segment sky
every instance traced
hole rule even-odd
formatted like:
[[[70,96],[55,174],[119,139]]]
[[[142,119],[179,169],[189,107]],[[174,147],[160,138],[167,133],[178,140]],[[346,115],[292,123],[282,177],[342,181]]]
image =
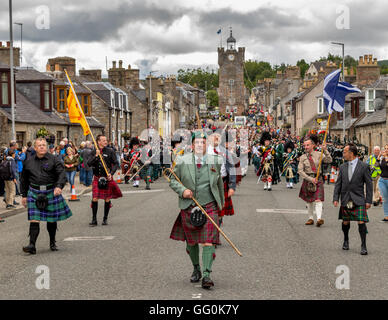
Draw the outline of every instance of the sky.
[[[334,41],[345,43],[345,55],[349,54],[357,59],[360,55],[371,54],[379,60],[388,59],[388,20],[386,16],[388,1],[384,0],[367,1],[361,0],[316,0],[312,1],[298,0],[189,0],[13,0],[13,21],[23,23],[23,66],[30,66],[44,72],[48,58],[60,56],[70,56],[76,59],[77,69],[102,69],[106,75],[106,58],[110,68],[113,61],[123,60],[124,67],[138,68],[142,79],[151,71],[156,75],[175,75],[180,68],[204,68],[217,69],[217,46],[225,46],[231,27],[238,47],[246,47],[245,59],[268,61],[273,65],[283,63],[293,65],[302,58],[310,63],[329,53],[341,55],[341,48],[330,43]],[[9,41],[9,15],[8,0],[0,2],[0,40]],[[14,46],[20,47],[20,26],[14,25]],[[221,36],[216,33],[222,29]]]

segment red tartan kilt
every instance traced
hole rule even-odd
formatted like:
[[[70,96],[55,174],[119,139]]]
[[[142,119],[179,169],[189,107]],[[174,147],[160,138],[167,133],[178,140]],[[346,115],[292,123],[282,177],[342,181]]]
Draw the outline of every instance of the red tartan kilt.
[[[317,184],[317,189],[315,193],[312,193],[307,190],[307,185],[308,181],[307,180],[303,180],[299,195],[300,198],[307,202],[314,202],[317,200],[324,201],[324,185],[322,180],[320,179]]]
[[[234,210],[233,206],[232,199],[231,197],[228,197],[228,189],[229,191],[228,185],[226,181],[224,181],[224,194],[225,202],[222,210],[219,215],[221,217],[225,216],[223,215],[229,216],[234,215]]]
[[[170,239],[181,241],[186,241],[190,245],[194,245],[200,243],[202,244],[207,243],[220,244],[219,233],[217,229],[208,218],[204,226],[199,228],[193,226],[190,222],[190,217],[191,209],[195,206],[191,205],[190,207],[184,210],[181,210],[175,222],[170,235]],[[219,210],[216,203],[212,202],[204,206],[203,207],[207,213],[219,227]]]
[[[114,180],[108,181],[108,188],[106,189],[99,189],[98,187],[98,183],[99,177],[94,176],[92,186],[92,198],[97,199],[104,199],[102,200],[111,199],[116,199],[122,197],[122,194],[120,189],[116,182]]]

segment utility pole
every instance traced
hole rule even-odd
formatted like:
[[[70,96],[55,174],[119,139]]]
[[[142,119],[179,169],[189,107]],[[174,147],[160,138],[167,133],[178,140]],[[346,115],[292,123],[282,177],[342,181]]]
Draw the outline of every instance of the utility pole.
[[[14,24],[19,25],[21,28],[21,40],[20,55],[20,66],[22,66],[22,46],[23,34],[22,30],[23,32],[23,23],[19,23],[15,22]]]
[[[332,44],[339,45],[342,47],[342,77],[342,81],[345,81],[344,72],[344,43],[334,42],[332,42]],[[345,142],[345,119],[346,121],[345,114],[345,108],[344,106],[343,113],[343,132],[344,144]]]
[[[12,12],[12,0],[9,0],[9,17],[10,39],[10,62],[11,92],[11,111],[12,133],[12,140],[16,140],[15,121],[15,100],[14,75],[14,71],[13,50],[13,33]]]

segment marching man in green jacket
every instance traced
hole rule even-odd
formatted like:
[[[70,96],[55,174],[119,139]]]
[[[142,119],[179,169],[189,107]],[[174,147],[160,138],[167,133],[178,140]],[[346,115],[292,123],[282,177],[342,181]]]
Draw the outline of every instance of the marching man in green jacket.
[[[379,204],[381,196],[378,187],[378,182],[381,174],[380,161],[379,163],[380,153],[380,147],[376,145],[373,149],[373,154],[369,156],[366,162],[370,167],[371,174],[373,185],[373,205],[376,206]]]
[[[207,154],[206,135],[201,131],[195,131],[192,136],[192,148],[193,152],[177,157],[177,163],[175,167],[174,172],[182,183],[178,182],[173,175],[170,181],[170,187],[179,195],[179,204],[180,212],[176,220],[171,233],[170,238],[175,240],[186,241],[186,250],[189,255],[194,268],[190,281],[193,282],[198,282],[202,279],[202,288],[209,289],[215,285],[209,276],[212,271],[212,265],[215,258],[215,245],[220,243],[219,238],[219,233],[216,228],[196,206],[192,198],[195,198],[206,211],[209,216],[219,225],[218,213],[222,210],[224,203],[224,188],[221,174],[222,158],[216,155]],[[203,277],[202,277],[199,258],[199,244],[203,245],[202,257]]]

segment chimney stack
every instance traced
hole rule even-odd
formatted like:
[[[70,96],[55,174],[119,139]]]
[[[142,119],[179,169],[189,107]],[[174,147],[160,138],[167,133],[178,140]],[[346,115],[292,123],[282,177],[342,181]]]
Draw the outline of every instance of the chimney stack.
[[[119,68],[122,68],[122,65],[123,61],[121,60],[119,60]]]
[[[115,69],[116,69],[116,61],[112,61],[112,66],[113,64],[112,68]]]
[[[10,48],[10,41],[7,41],[7,48]]]

